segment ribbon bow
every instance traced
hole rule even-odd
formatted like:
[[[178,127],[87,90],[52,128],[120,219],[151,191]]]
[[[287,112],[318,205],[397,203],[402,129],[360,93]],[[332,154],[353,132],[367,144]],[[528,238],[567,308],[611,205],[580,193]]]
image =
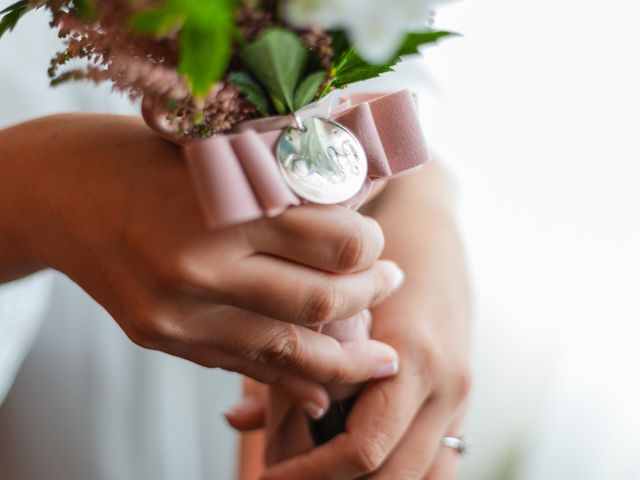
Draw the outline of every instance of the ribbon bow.
[[[293,116],[273,117],[245,122],[239,125],[230,133],[203,139],[181,139],[174,136],[166,124],[166,113],[152,101],[145,99],[142,106],[143,117],[150,127],[165,138],[183,147],[208,226],[213,229],[258,219],[264,216],[276,216],[290,207],[309,202],[296,194],[285,180],[275,158],[275,149],[284,129],[295,126],[296,122]],[[319,112],[328,109],[328,118],[342,125],[354,135],[364,149],[368,164],[368,177],[359,193],[343,204],[356,209],[365,201],[375,183],[416,169],[428,160],[427,146],[421,130],[414,97],[407,89],[393,94],[352,94],[342,97],[337,108],[328,108],[328,103],[316,102],[299,112],[301,118],[319,116]]]

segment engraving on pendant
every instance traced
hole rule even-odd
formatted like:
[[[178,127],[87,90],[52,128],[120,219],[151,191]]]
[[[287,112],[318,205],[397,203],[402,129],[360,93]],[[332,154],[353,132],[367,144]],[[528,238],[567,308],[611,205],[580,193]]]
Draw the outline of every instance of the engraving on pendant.
[[[343,202],[355,196],[361,189],[366,179],[368,167],[366,155],[362,146],[352,133],[341,125],[330,120],[319,118],[313,118],[303,121],[304,130],[293,128],[286,129],[278,141],[276,155],[278,163],[287,182],[294,192],[304,199],[317,204],[335,204]]]

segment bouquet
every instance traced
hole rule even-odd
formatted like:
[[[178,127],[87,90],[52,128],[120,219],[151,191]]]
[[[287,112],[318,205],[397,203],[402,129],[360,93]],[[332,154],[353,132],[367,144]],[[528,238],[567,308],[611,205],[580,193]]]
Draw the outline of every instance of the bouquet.
[[[112,82],[114,89],[127,93],[134,99],[144,96],[164,105],[171,126],[177,136],[206,137],[228,131],[243,121],[271,115],[281,115],[298,110],[336,89],[389,72],[403,56],[417,54],[420,46],[438,41],[451,33],[431,29],[432,14],[429,0],[406,0],[398,2],[373,0],[21,0],[0,11],[0,36],[15,27],[22,15],[35,8],[48,8],[52,15],[51,27],[58,30],[66,48],[52,59],[48,71],[53,86],[72,81]]]
[[[346,86],[390,72],[404,56],[417,54],[420,48],[453,34],[433,29],[433,7],[436,0],[189,0],[20,0],[0,11],[0,36],[13,29],[26,12],[42,7],[51,11],[51,25],[63,40],[65,48],[52,58],[47,72],[53,86],[72,81],[108,82],[134,99],[142,99],[143,118],[161,136],[183,147],[209,227],[216,228],[277,214],[299,203],[341,204],[357,209],[366,199],[375,184],[420,166],[428,159],[412,95],[406,91],[389,94],[339,95]],[[321,421],[311,421],[274,387],[271,392],[271,409],[268,418],[268,464],[297,455],[343,431],[345,418],[360,386],[328,386],[336,407]],[[323,332],[343,341],[369,335],[369,324],[351,319],[329,325]]]

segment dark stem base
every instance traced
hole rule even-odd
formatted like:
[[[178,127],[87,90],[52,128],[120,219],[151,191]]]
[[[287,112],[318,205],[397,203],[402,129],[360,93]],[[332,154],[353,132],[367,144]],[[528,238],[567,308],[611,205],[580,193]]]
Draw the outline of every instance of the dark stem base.
[[[352,397],[343,401],[333,403],[324,417],[318,421],[309,419],[309,426],[310,432],[316,446],[319,446],[328,442],[338,435],[345,432],[346,428],[346,420],[357,399],[357,394]]]

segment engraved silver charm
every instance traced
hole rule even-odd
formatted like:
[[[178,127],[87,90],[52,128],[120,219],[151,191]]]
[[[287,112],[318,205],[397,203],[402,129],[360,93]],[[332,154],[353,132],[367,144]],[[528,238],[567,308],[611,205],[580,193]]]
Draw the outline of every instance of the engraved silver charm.
[[[333,121],[320,118],[313,118],[304,121],[302,125],[305,129],[295,128],[287,128],[279,139],[276,152],[277,160],[286,181],[292,190],[302,198],[313,203],[326,205],[341,203],[355,196],[362,188],[367,177],[368,165],[364,149],[356,137],[343,126]]]

